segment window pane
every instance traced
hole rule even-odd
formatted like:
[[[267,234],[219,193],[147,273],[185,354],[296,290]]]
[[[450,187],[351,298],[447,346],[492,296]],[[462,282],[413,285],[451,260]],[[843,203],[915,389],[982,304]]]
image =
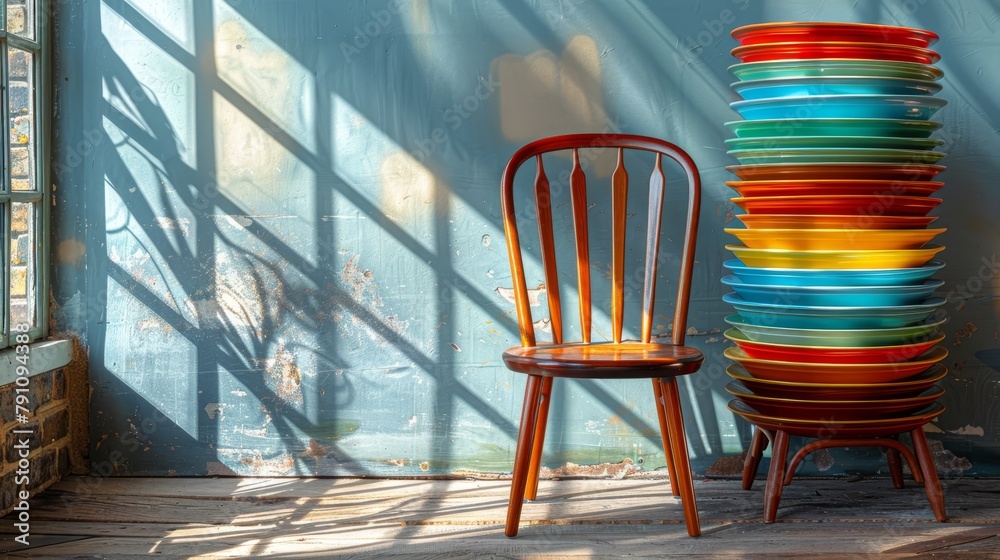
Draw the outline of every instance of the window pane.
[[[7,31],[29,39],[35,39],[34,12],[35,0],[7,0],[7,11],[6,15]]]
[[[13,203],[11,207],[12,211],[11,234],[10,299],[10,326],[15,327],[26,324],[33,329],[36,325],[36,296],[35,292],[37,265],[35,242],[37,203]]]
[[[29,52],[9,47],[8,57],[9,111],[11,190],[16,191],[36,190],[37,186],[35,175],[36,150],[33,69],[33,55]]]

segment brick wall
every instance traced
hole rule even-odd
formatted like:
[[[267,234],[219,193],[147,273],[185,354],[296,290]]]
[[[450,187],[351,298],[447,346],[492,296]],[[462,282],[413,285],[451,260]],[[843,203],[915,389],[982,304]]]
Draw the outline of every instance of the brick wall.
[[[29,398],[26,407],[29,411],[25,424],[16,419],[16,384],[11,384],[0,387],[0,446],[0,517],[9,513],[16,503],[17,494],[21,490],[28,490],[33,496],[70,472],[70,414],[67,390],[67,375],[65,367],[30,377],[25,395]],[[28,474],[20,478],[27,479],[27,483],[19,484],[18,475],[20,455],[21,450],[17,446],[26,441],[27,445]],[[19,434],[14,431],[27,431],[31,434]]]

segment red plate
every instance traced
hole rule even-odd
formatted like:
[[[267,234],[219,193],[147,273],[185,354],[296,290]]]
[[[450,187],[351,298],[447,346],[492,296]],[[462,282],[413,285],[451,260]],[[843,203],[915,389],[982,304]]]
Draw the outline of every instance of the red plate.
[[[929,180],[947,168],[944,166],[934,165],[877,163],[830,163],[828,164],[780,164],[738,165],[726,166],[727,170],[733,173],[741,180],[782,180],[803,179],[807,180],[840,179],[856,179],[904,181],[914,181]]]
[[[796,398],[779,398],[756,395],[737,381],[732,381],[724,388],[731,394],[763,414],[795,419],[859,420],[905,416],[910,413],[918,411],[932,404],[944,394],[944,390],[936,386],[926,390],[917,396],[892,399],[854,400],[811,400]]]
[[[725,184],[734,189],[743,197],[820,195],[827,196],[862,195],[929,196],[942,187],[945,183],[936,181],[851,180],[787,180],[753,181],[729,181]]]
[[[909,416],[863,420],[803,420],[762,414],[742,401],[734,399],[728,405],[729,409],[752,424],[770,430],[783,430],[791,435],[823,439],[871,437],[879,437],[906,432],[922,426],[938,416],[946,409],[943,405],[936,403],[923,410]]]
[[[786,381],[761,379],[750,376],[743,367],[737,364],[730,364],[725,371],[729,376],[737,380],[758,395],[780,398],[793,398],[819,400],[866,400],[904,398],[918,395],[945,377],[948,371],[946,367],[939,363],[934,365],[917,375],[900,381],[877,383],[821,383],[805,381]]]
[[[747,228],[796,229],[913,229],[924,228],[938,217],[924,216],[898,216],[850,215],[807,215],[785,214],[744,214],[734,216],[742,221]]]
[[[940,55],[933,50],[911,46],[856,42],[818,42],[800,41],[792,42],[766,43],[742,46],[732,49],[731,53],[743,63],[787,60],[792,59],[815,59],[830,58],[911,62],[925,64],[934,64],[940,60]]]
[[[924,216],[943,201],[937,198],[921,197],[862,195],[851,195],[849,196],[778,196],[743,198],[731,198],[732,202],[748,213],[809,215],[854,214],[860,217],[889,215],[894,216]]]
[[[815,363],[866,364],[900,362],[912,359],[924,353],[945,338],[944,333],[939,333],[932,339],[904,345],[865,347],[821,347],[799,346],[751,341],[736,328],[726,330],[724,336],[735,343],[751,358],[776,361]]]
[[[750,45],[794,41],[808,41],[812,42],[835,41],[881,43],[911,46],[925,48],[935,43],[940,37],[936,34],[927,30],[897,26],[874,24],[831,22],[773,22],[748,25],[734,29],[731,34],[741,45]]]
[[[736,347],[729,347],[724,350],[724,356],[740,363],[752,376],[762,379],[832,383],[875,383],[901,380],[919,373],[947,357],[948,351],[943,346],[937,346],[913,360],[904,362],[867,364],[821,363],[812,363],[766,360],[751,358],[742,350]]]

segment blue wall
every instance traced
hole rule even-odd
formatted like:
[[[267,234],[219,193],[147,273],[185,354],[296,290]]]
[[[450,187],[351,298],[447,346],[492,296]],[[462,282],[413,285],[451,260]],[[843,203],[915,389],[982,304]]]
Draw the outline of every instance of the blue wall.
[[[500,353],[517,341],[498,200],[499,172],[516,147],[539,136],[580,131],[621,131],[669,138],[689,150],[703,172],[704,201],[688,341],[708,354],[704,369],[681,384],[693,461],[698,472],[748,445],[749,427],[726,411],[723,288],[719,283],[732,214],[723,122],[732,120],[731,28],[775,19],[862,21],[924,27],[939,33],[947,107],[939,113],[947,156],[939,224],[947,228],[944,278],[949,298],[947,412],[929,428],[957,472],[1000,475],[1000,353],[997,270],[1000,128],[999,2],[714,0],[698,2],[539,0],[338,2],[318,0],[97,0],[59,3],[55,25],[55,329],[79,338],[88,353],[91,384],[91,461],[95,473],[130,475],[439,474],[509,470],[524,382],[501,364]],[[557,387],[546,464],[618,462],[627,457],[649,469],[663,464],[648,382],[566,383]],[[830,473],[875,471],[883,464],[877,453],[837,451]],[[596,252],[594,269],[607,267],[607,252]]]

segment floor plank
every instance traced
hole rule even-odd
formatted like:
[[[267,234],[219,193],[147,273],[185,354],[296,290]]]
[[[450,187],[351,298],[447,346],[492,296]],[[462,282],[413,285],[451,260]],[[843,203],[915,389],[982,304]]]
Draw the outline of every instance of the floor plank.
[[[950,523],[935,523],[921,486],[908,481],[905,489],[893,490],[888,480],[798,480],[784,489],[778,524],[763,524],[763,484],[744,492],[737,481],[697,480],[696,490],[704,534],[695,540],[687,536],[680,505],[663,478],[543,481],[538,501],[525,503],[519,537],[510,540],[502,535],[510,482],[496,480],[253,479],[96,479],[71,477],[31,500],[31,534],[38,546],[28,549],[9,547],[8,558],[134,558],[152,555],[162,558],[459,558],[535,558],[547,560],[589,558],[816,558],[831,550],[840,558],[865,558],[874,553],[890,558],[952,557],[957,558],[1000,558],[1000,480],[955,479],[944,483]],[[16,533],[8,517],[0,526],[0,540],[10,544]]]

